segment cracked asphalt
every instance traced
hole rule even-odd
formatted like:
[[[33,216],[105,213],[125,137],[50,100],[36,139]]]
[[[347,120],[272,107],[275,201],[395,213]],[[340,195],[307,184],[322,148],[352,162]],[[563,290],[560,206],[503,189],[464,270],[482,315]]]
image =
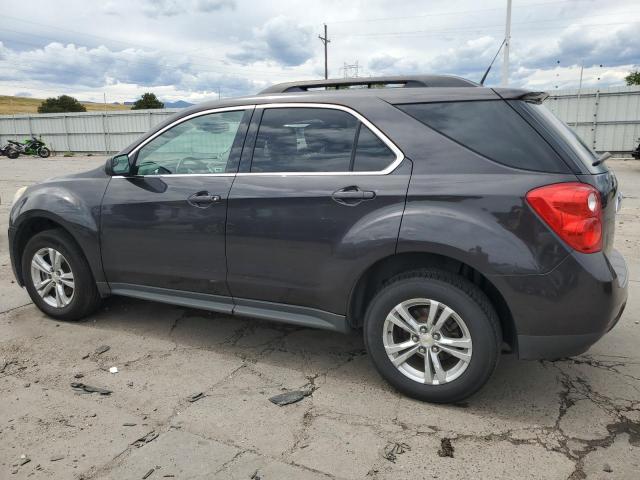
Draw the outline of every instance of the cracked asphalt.
[[[610,160],[626,197],[618,221],[616,244],[628,260],[631,278],[629,304],[617,327],[582,356],[551,362],[521,362],[503,355],[493,378],[480,393],[460,405],[441,406],[422,403],[400,396],[380,379],[366,356],[360,334],[343,335],[122,298],[109,298],[98,313],[78,324],[48,319],[29,302],[27,294],[13,282],[5,233],[0,238],[0,478],[151,479],[302,479],[403,478],[640,479],[640,161]],[[6,231],[10,199],[17,187],[55,175],[80,171],[102,163],[103,157],[89,157],[9,160],[2,156],[0,229]],[[268,398],[288,390],[304,390],[307,396],[300,402],[281,407],[271,403]],[[69,385],[74,382],[110,389],[111,395],[77,393]],[[105,353],[96,352],[103,344],[111,347]],[[195,402],[188,397],[203,393]]]

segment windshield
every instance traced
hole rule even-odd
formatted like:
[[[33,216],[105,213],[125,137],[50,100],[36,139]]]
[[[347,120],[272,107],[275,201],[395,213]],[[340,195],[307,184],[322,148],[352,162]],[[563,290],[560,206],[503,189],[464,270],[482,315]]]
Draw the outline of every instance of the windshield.
[[[597,168],[591,165],[600,158],[568,125],[561,120],[550,110],[545,106],[541,104],[526,103],[527,109],[547,128],[570,150],[575,159],[579,160],[591,173],[598,173],[603,171],[603,167]]]

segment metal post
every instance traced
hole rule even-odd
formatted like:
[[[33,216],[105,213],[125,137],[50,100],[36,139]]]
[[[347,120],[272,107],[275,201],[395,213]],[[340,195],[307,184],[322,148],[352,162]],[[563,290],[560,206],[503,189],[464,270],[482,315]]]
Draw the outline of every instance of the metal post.
[[[318,38],[323,42],[324,48],[324,54],[325,72],[324,77],[325,75],[325,79],[328,79],[328,43],[331,41],[328,39],[327,30],[327,25],[325,22],[324,27],[324,36],[322,36],[318,35]]]
[[[599,107],[599,100],[600,92],[599,88],[596,92],[595,98],[592,128],[593,135],[592,140],[592,149],[597,152],[597,129],[598,123],[597,119]]]
[[[580,75],[579,86],[577,94],[576,115],[576,120],[573,128],[577,128],[579,120],[579,113],[580,105],[581,91],[583,79],[583,74],[584,62],[582,62],[581,66]]]
[[[501,86],[504,87],[508,86],[509,78],[509,60],[510,40],[511,18],[511,12],[512,0],[507,0],[507,8],[506,21],[505,34],[504,57],[502,69],[502,77]]]
[[[109,153],[110,152],[108,124],[107,112],[106,93],[103,93],[104,104],[103,127],[104,133],[104,137],[105,153]]]
[[[67,115],[63,115],[63,123],[65,136],[66,138],[67,152],[71,152],[70,144],[69,131],[67,123]]]

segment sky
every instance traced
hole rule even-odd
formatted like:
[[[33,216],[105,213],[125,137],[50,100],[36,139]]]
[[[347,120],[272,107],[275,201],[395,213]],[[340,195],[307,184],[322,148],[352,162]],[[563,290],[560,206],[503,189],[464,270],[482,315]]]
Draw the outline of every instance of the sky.
[[[130,102],[149,90],[165,101],[185,100],[191,102],[253,94],[273,83],[324,77],[323,45],[318,36],[327,23],[329,40],[329,77],[344,77],[346,65],[358,65],[357,76],[417,74],[455,74],[478,82],[505,36],[506,0],[347,0],[265,1],[227,0],[0,0],[4,23],[0,29],[0,94],[41,98],[68,94],[85,101]],[[640,68],[640,0],[513,0],[509,86],[548,90],[578,87],[581,65],[584,65],[583,86],[622,86],[629,71]],[[502,58],[500,54],[485,84],[492,86],[500,85]],[[354,76],[357,69],[348,67],[347,74]]]

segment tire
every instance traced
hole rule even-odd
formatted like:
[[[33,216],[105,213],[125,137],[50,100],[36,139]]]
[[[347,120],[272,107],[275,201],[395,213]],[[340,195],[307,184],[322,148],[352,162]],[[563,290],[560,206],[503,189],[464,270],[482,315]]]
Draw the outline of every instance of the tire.
[[[18,158],[20,154],[17,150],[12,149],[8,149],[6,154],[8,158],[12,159],[16,159]]]
[[[41,311],[54,318],[64,320],[79,320],[96,310],[101,303],[101,299],[88,264],[82,252],[71,236],[62,229],[54,229],[41,232],[33,236],[27,243],[23,252],[21,264],[25,286],[32,300]],[[32,262],[37,253],[45,265],[51,266],[58,255],[52,255],[50,248],[62,255],[58,271],[63,273],[53,275],[44,273],[41,268],[32,267]],[[56,281],[44,297],[37,290],[35,282],[42,283],[52,278]],[[62,288],[62,293],[57,289]]]
[[[42,147],[38,149],[38,155],[42,158],[48,158],[50,155],[50,150],[46,147]]]
[[[380,375],[399,391],[411,397],[424,401],[438,403],[452,403],[461,401],[479,390],[488,380],[495,369],[499,357],[502,336],[498,317],[488,298],[479,288],[462,277],[448,272],[436,270],[417,270],[396,276],[382,286],[370,303],[365,314],[364,329],[364,340],[371,359]],[[391,311],[410,315],[416,323],[409,327],[406,321],[394,322],[388,319],[404,318]],[[442,370],[437,374],[435,356]],[[429,317],[433,309],[434,313],[433,321],[429,324]],[[461,344],[460,348],[452,346],[452,341]],[[404,361],[399,357],[413,353]],[[392,361],[392,356],[394,362],[403,362],[397,368]],[[420,329],[424,332],[415,334],[409,333]],[[441,318],[446,320],[436,329]],[[404,349],[395,352],[400,344]],[[447,353],[454,350],[455,356]]]

